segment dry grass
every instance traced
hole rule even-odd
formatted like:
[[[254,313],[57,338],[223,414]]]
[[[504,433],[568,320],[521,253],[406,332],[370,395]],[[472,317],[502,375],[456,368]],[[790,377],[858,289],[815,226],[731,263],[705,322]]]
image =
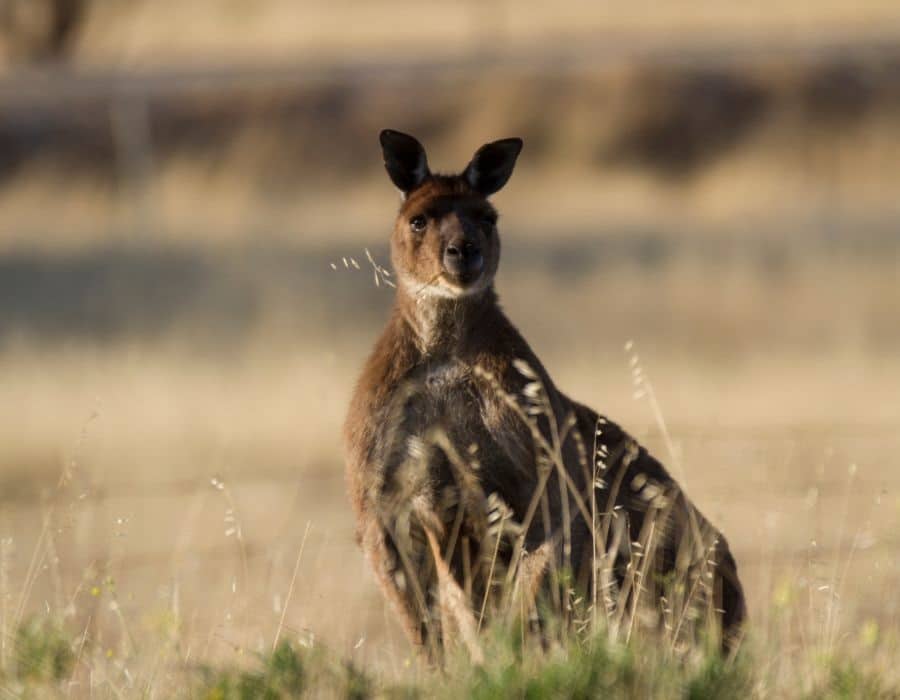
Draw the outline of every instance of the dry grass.
[[[189,350],[135,345],[8,350],[3,359],[1,534],[4,538],[5,630],[30,615],[60,616],[90,643],[74,670],[71,692],[81,696],[86,683],[127,693],[149,686],[163,696],[178,684],[176,669],[196,662],[243,665],[248,651],[270,649],[275,638],[321,643],[387,679],[408,679],[410,651],[382,601],[353,542],[336,435],[367,333],[322,349],[312,340],[274,350],[270,344],[244,350],[229,358],[192,356]],[[887,357],[839,352],[791,361],[789,353],[724,363],[685,356],[673,358],[648,338],[637,343],[645,370],[652,377],[692,497],[731,540],[748,592],[754,638],[761,648],[780,647],[783,657],[765,660],[785,688],[792,673],[811,674],[808,659],[825,645],[868,655],[888,679],[893,672],[885,657],[898,635],[896,534],[900,513],[897,474],[900,366]],[[668,452],[649,406],[633,399],[627,359],[613,330],[585,345],[552,346],[547,340],[566,329],[565,318],[547,328],[521,313],[561,386],[620,419],[661,455]],[[149,652],[162,639],[163,652]]]
[[[554,672],[595,668],[598,657],[564,647],[523,659],[490,631],[473,642],[462,614],[463,638],[488,659],[483,674],[460,661],[449,682],[418,663],[373,581],[353,539],[337,437],[354,378],[382,320],[391,290],[373,289],[363,250],[384,239],[396,200],[376,166],[350,182],[332,178],[271,192],[263,176],[279,140],[248,132],[212,160],[156,160],[152,178],[136,191],[34,161],[0,190],[0,261],[15,283],[0,310],[0,448],[0,688],[17,693],[31,672],[18,656],[24,648],[62,672],[50,685],[55,694],[166,697],[185,690],[201,665],[230,669],[221,684],[241,685],[258,652],[286,688],[300,675],[287,645],[313,655],[326,646],[350,679],[338,694],[394,683],[424,684],[424,693],[502,693],[508,668]],[[841,656],[889,685],[898,680],[900,552],[900,342],[895,187],[897,139],[890,112],[796,143],[807,123],[784,114],[690,178],[664,181],[641,170],[588,163],[597,138],[594,106],[572,111],[563,99],[558,113],[571,114],[547,158],[531,168],[525,161],[510,190],[499,196],[505,250],[499,285],[505,305],[563,390],[618,420],[682,475],[690,497],[730,539],[749,598],[753,696],[812,695],[833,669],[826,657]],[[235,3],[214,27],[208,21],[210,3],[179,3],[174,34],[171,2],[142,3],[134,15],[104,5],[92,19],[75,52],[81,65],[147,66],[185,56],[349,58],[386,51],[384,36],[411,5],[397,0],[376,11],[357,4],[272,2],[254,5]],[[528,46],[539,32],[550,45],[617,31],[628,42],[666,43],[677,28],[681,42],[697,34],[809,37],[839,28],[863,37],[892,25],[896,4],[873,0],[864,4],[817,3],[815,28],[807,32],[807,5],[781,2],[748,7],[680,3],[647,11],[633,4],[601,13],[582,4],[563,20],[535,3],[496,7],[510,47]],[[445,5],[407,45],[410,56],[438,40],[446,54],[470,51],[481,9]],[[460,151],[510,124],[487,107],[438,143],[436,164],[459,165]],[[667,426],[665,434],[644,390],[637,400],[624,343],[632,339]],[[608,676],[617,683],[667,667],[647,660]],[[511,90],[504,104],[510,115],[534,109]],[[345,269],[340,260],[352,255],[364,269]],[[610,654],[621,662],[630,652],[616,646]]]
[[[256,651],[269,653],[275,640],[323,645],[385,679],[424,678],[353,542],[337,436],[355,375],[379,327],[391,290],[375,287],[362,250],[347,245],[318,253],[289,248],[259,258],[253,248],[213,246],[203,259],[205,287],[190,283],[160,315],[171,323],[154,332],[129,323],[105,338],[91,334],[91,310],[100,300],[122,298],[121,314],[139,317],[155,304],[156,286],[129,288],[128,277],[169,279],[148,247],[138,248],[150,272],[133,267],[73,307],[74,323],[57,341],[41,335],[42,314],[70,301],[39,285],[20,286],[16,329],[8,328],[2,355],[0,418],[0,583],[7,656],[16,624],[32,616],[62,619],[80,654],[69,690],[79,696],[87,686],[126,694],[150,687],[162,697],[181,684],[181,670],[202,662],[243,668]],[[898,552],[900,419],[895,255],[806,245],[746,247],[688,238],[672,253],[648,260],[601,241],[539,245],[519,239],[507,220],[500,290],[506,307],[565,391],[614,417],[667,462],[680,462],[689,495],[730,539],[750,599],[751,633],[772,683],[798,694],[823,672],[814,660],[823,647],[870,658],[871,667],[891,679],[894,668],[885,660],[898,637]],[[624,341],[633,339],[668,424],[668,441],[646,399],[636,400]],[[260,310],[234,326],[217,327],[210,317],[234,317],[247,306]],[[42,275],[73,275],[59,253]],[[345,268],[340,258],[354,256],[364,269]]]

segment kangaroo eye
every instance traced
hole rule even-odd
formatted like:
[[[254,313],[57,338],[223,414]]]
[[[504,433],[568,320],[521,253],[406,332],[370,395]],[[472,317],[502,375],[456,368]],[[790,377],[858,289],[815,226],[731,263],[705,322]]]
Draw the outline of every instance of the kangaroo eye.
[[[424,232],[427,226],[427,220],[425,216],[421,215],[418,215],[413,217],[410,221],[410,227],[412,231],[416,233],[420,233]]]

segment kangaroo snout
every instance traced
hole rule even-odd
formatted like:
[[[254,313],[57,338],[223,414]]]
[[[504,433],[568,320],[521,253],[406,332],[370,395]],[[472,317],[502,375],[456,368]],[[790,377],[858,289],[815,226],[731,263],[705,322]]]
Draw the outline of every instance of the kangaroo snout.
[[[484,259],[479,244],[464,238],[457,238],[447,243],[443,255],[443,264],[447,272],[464,281],[471,281],[480,274],[484,266]]]

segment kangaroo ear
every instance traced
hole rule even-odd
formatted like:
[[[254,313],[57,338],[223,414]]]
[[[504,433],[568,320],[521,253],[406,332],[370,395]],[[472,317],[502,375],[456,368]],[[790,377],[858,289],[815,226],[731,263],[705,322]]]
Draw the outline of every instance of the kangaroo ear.
[[[430,174],[424,148],[414,137],[397,131],[386,129],[380,132],[380,142],[382,147],[385,167],[393,183],[405,195],[418,187]]]
[[[512,173],[517,158],[523,146],[523,141],[519,138],[508,138],[489,143],[481,147],[476,153],[464,171],[463,176],[474,190],[486,196],[490,195],[498,191],[506,184]]]

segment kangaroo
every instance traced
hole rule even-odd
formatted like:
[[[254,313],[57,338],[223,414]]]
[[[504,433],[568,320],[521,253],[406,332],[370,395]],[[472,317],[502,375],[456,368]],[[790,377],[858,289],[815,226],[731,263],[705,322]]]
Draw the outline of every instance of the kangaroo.
[[[403,197],[390,240],[397,292],[393,310],[356,386],[344,428],[348,487],[356,517],[358,539],[387,597],[392,601],[412,642],[433,652],[441,647],[440,571],[449,572],[475,612],[484,612],[486,598],[497,586],[497,571],[520,564],[526,554],[544,553],[546,587],[559,604],[561,587],[577,590],[612,619],[641,589],[644,599],[654,596],[662,610],[659,620],[670,619],[679,595],[685,610],[692,597],[704,597],[707,613],[716,618],[726,651],[738,641],[747,610],[737,568],[725,539],[696,509],[661,464],[619,426],[563,393],[500,307],[493,283],[500,257],[498,215],[488,198],[507,184],[523,145],[522,139],[508,138],[483,145],[459,175],[432,174],[423,146],[414,137],[388,129],[379,134],[387,173]]]

